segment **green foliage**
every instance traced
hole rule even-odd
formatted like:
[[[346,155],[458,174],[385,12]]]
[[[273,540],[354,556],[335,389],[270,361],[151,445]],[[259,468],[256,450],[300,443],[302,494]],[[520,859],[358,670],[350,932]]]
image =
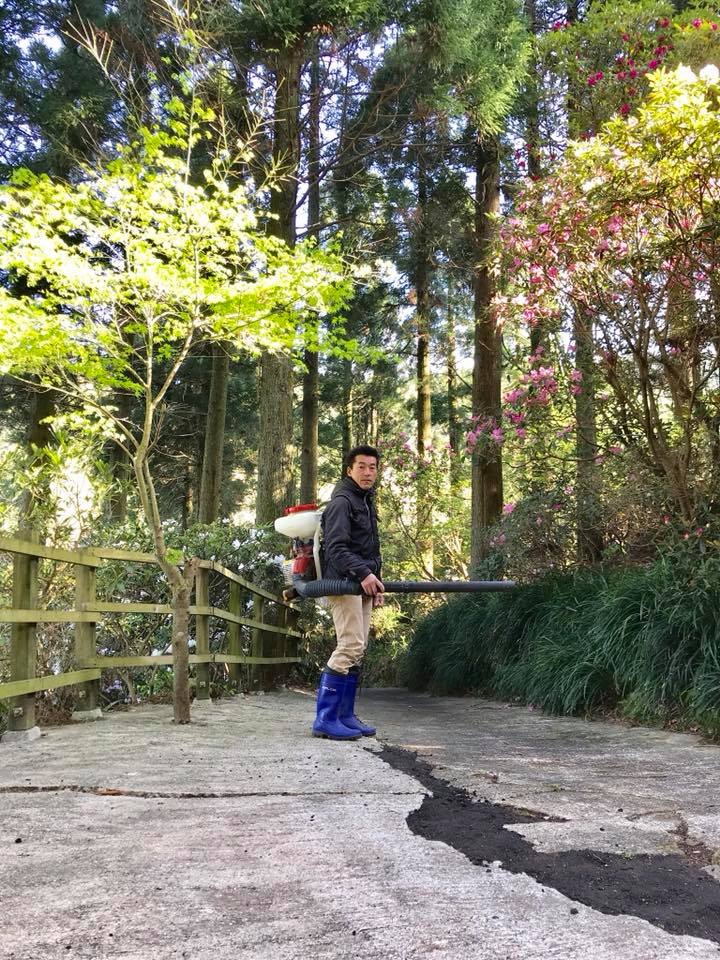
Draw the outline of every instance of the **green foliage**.
[[[407,682],[415,689],[427,688],[436,693],[479,692],[525,702],[553,713],[582,714],[612,710],[619,717],[649,722],[695,726],[714,736],[720,731],[720,558],[703,550],[701,543],[683,540],[648,567],[619,569],[608,573],[585,571],[549,576],[514,593],[462,598],[443,605],[418,624],[404,666]]]
[[[175,100],[168,104],[168,126],[141,130],[136,140],[103,166],[87,169],[83,178],[72,184],[19,169],[0,195],[0,267],[10,278],[22,278],[28,292],[22,295],[0,288],[0,342],[3,354],[2,372],[34,373],[52,387],[73,382],[77,392],[88,391],[88,404],[102,404],[97,395],[112,387],[142,393],[147,383],[138,370],[138,363],[184,359],[187,344],[205,339],[224,339],[247,351],[290,349],[297,344],[299,323],[306,321],[308,340],[317,344],[317,317],[337,310],[347,289],[340,262],[331,254],[300,244],[294,251],[259,230],[249,185],[238,182],[228,158],[218,156],[199,177],[191,176],[187,155],[210,136],[214,113]]]

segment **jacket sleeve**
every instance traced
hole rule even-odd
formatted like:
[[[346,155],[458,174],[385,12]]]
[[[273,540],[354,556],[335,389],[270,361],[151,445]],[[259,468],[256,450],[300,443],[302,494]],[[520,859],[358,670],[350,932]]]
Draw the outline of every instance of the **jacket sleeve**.
[[[325,555],[335,569],[343,575],[361,581],[372,572],[367,560],[357,555],[353,550],[353,545],[351,541],[351,505],[345,496],[335,496],[324,510],[324,517],[323,538]]]

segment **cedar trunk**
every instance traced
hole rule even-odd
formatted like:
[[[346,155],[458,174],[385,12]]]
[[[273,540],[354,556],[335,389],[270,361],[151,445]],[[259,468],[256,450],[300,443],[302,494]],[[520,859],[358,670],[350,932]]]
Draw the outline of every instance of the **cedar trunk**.
[[[209,524],[217,519],[220,511],[222,480],[223,476],[223,456],[225,433],[226,412],[230,362],[228,352],[223,343],[217,343],[212,346],[212,370],[208,403],[198,511],[198,522]]]
[[[53,432],[47,420],[56,413],[56,394],[51,390],[39,388],[31,390],[31,395],[26,436],[26,443],[33,467],[41,466],[47,459],[47,455],[54,442]],[[41,519],[35,515],[50,498],[49,478],[44,472],[40,474],[40,486],[26,489],[23,493],[20,504],[21,528],[33,528],[42,526]]]
[[[461,435],[460,424],[457,411],[457,372],[456,349],[456,329],[454,311],[452,279],[449,275],[447,291],[446,334],[446,350],[447,372],[446,376],[448,413],[447,420],[448,436],[451,456],[450,469],[451,490],[456,491],[459,487],[461,478],[460,471],[460,451]]]
[[[260,438],[258,456],[258,482],[256,502],[256,519],[259,524],[268,524],[274,520],[292,500],[294,451],[293,442],[293,372],[291,357],[275,354],[264,354],[260,363],[259,394]],[[275,105],[273,131],[273,161],[280,180],[271,195],[271,212],[270,231],[290,246],[294,245],[296,237],[295,220],[296,216],[297,182],[295,178],[299,159],[299,86],[302,61],[301,44],[278,51],[275,67]]]
[[[301,478],[300,499],[302,503],[315,502],[317,495],[319,411],[319,358],[317,352],[307,349],[304,354],[305,372],[303,379],[303,400],[302,404],[303,430],[301,458]],[[309,115],[308,174],[308,235],[319,238],[320,208],[320,76],[319,61],[316,54],[312,64]]]
[[[427,478],[422,468],[422,462],[431,443],[432,431],[431,407],[430,342],[431,314],[430,299],[431,256],[428,226],[428,191],[425,146],[425,131],[422,127],[419,138],[418,169],[418,210],[419,224],[415,249],[415,269],[417,352],[416,382],[417,386],[417,449],[419,464],[416,498],[418,560],[425,575],[432,578],[434,565],[432,527],[433,519],[432,498],[429,494]]]
[[[478,264],[474,278],[474,355],[472,407],[474,416],[494,418],[499,424],[501,412],[501,333],[491,307],[494,286],[489,264],[489,257],[494,227],[490,216],[499,212],[499,165],[498,144],[495,139],[479,140],[476,156],[475,232]],[[501,451],[499,446],[493,444],[484,449],[476,448],[472,463],[472,502],[471,569],[476,570],[486,551],[486,530],[501,517],[503,498],[503,484]]]

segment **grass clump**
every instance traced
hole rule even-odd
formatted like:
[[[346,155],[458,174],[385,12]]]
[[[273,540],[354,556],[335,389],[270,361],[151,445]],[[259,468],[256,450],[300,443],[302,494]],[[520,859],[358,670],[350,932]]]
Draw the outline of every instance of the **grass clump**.
[[[404,679],[408,686],[441,694],[481,693],[528,702],[551,713],[582,715],[608,711],[639,722],[695,727],[716,738],[720,733],[720,562],[716,558],[683,555],[660,558],[649,567],[554,574],[510,593],[463,596],[440,606],[418,624],[404,663]]]

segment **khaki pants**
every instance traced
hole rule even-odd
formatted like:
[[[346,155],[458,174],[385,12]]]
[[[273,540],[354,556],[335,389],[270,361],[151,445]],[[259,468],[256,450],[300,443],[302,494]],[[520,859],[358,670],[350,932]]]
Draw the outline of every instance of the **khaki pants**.
[[[334,596],[328,598],[333,617],[337,639],[336,649],[328,660],[328,667],[339,673],[346,674],[350,668],[359,664],[367,646],[372,610],[372,598],[368,596]]]

